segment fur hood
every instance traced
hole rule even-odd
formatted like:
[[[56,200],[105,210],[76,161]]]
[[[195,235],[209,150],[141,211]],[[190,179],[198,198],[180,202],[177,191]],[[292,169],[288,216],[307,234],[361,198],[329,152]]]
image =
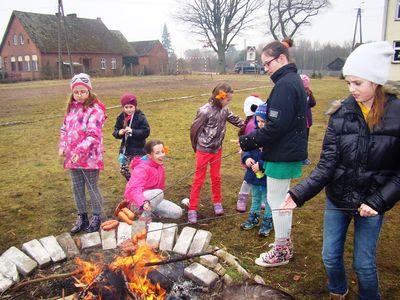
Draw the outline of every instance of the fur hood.
[[[400,81],[388,81],[383,87],[384,91],[386,94],[390,94],[395,96],[400,99]],[[324,114],[329,116],[336,112],[341,106],[341,105],[344,100],[345,99],[342,99],[338,100],[334,100],[332,101],[330,106],[326,112]]]

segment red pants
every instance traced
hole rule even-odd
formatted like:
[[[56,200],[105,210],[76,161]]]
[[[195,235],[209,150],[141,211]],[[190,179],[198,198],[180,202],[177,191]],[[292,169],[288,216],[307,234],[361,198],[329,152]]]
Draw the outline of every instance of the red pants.
[[[210,164],[210,173],[212,189],[212,200],[214,204],[222,202],[221,184],[220,169],[221,165],[222,149],[221,149],[216,153],[211,153],[196,151],[195,158],[196,156],[196,170],[195,172],[190,195],[189,210],[197,210],[199,201],[200,193],[201,189],[206,177],[207,165]]]

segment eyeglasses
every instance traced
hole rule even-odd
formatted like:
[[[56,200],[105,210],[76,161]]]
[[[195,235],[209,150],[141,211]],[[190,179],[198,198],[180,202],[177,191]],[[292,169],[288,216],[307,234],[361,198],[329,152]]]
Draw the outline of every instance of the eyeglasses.
[[[270,60],[263,63],[263,66],[269,68],[270,63],[278,58],[279,57],[275,57]]]
[[[87,90],[84,90],[80,91],[75,91],[72,93],[76,96],[79,96],[86,95],[90,92]]]

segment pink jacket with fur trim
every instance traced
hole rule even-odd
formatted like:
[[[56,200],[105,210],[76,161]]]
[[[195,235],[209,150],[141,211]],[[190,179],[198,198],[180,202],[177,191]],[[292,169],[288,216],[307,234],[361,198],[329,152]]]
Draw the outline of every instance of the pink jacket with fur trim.
[[[59,150],[62,150],[64,154],[64,168],[69,169],[104,169],[103,157],[104,153],[103,138],[103,134],[102,130],[106,118],[105,111],[105,106],[100,101],[96,102],[85,110],[83,110],[83,104],[73,100],[69,113],[65,116],[63,124],[61,128]],[[72,162],[72,157],[76,154],[78,158],[76,162]]]
[[[164,190],[165,186],[165,171],[164,166],[155,162],[150,158],[146,156],[141,158],[136,156],[131,163],[131,167],[133,170],[130,179],[127,184],[125,190],[124,196],[126,201],[130,203],[134,202],[134,203],[138,208],[141,207],[146,199],[144,198],[143,193],[145,191],[155,189],[159,189]]]

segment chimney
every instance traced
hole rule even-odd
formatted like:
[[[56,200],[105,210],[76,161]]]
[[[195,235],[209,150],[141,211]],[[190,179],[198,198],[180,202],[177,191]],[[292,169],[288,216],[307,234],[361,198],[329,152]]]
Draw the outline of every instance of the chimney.
[[[68,17],[77,18],[77,14],[75,13],[70,13],[72,14],[67,14]]]

